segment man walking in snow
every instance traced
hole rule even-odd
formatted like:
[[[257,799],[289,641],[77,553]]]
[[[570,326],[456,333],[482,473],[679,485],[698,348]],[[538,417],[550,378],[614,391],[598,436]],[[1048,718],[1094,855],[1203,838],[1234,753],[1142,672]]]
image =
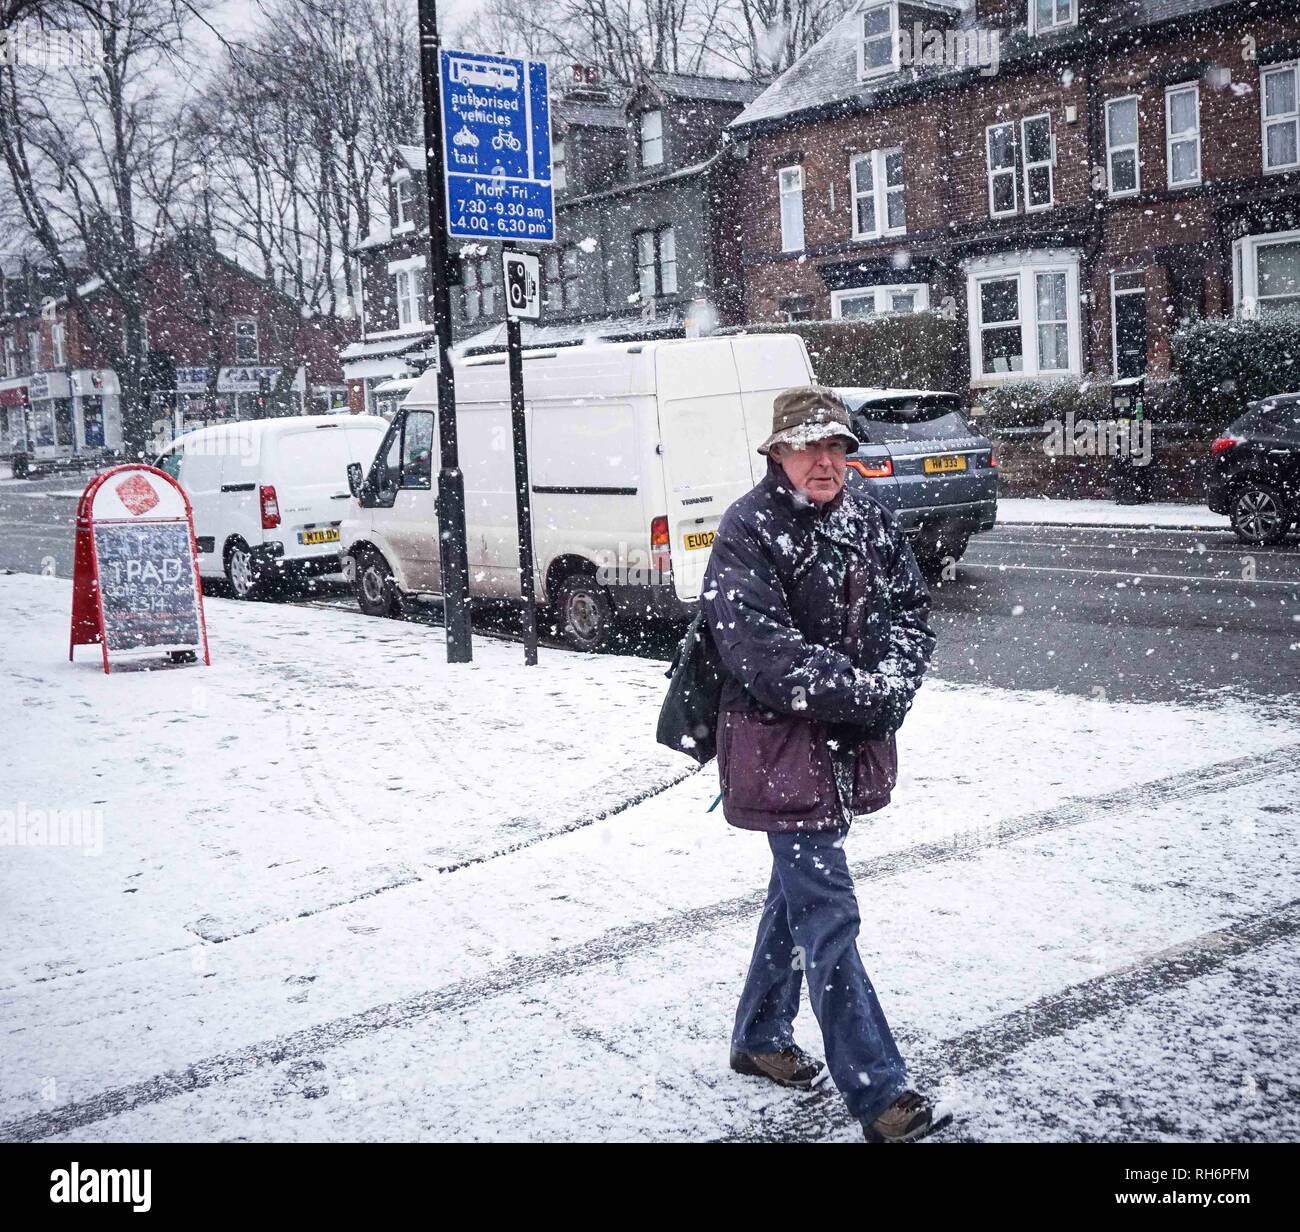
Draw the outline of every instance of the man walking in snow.
[[[705,576],[702,599],[707,622],[730,678],[724,685],[718,719],[718,757],[725,819],[741,828],[766,832],[773,857],[772,877],[732,1035],[731,1068],[805,1090],[831,1076],[869,1141],[911,1141],[939,1126],[931,1103],[907,1087],[906,1070],[856,947],[859,913],[843,845],[852,817],[885,807],[897,776],[895,732],[903,721],[933,651],[928,592],[910,547],[892,517],[860,488],[846,487],[847,454],[858,447],[844,403],[829,388],[789,389],[775,399],[772,435],[758,448],[769,459],[766,477],[724,513]],[[826,1067],[794,1044],[793,1024],[804,977],[826,1051]]]

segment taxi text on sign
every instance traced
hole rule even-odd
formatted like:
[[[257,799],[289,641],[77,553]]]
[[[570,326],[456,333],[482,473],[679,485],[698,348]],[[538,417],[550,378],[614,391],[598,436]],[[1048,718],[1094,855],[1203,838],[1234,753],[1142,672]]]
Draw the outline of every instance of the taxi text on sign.
[[[444,49],[440,53],[440,64],[448,233],[452,238],[554,243],[555,229],[552,185],[547,71],[544,63],[490,54]]]
[[[81,496],[76,521],[70,660],[77,645],[100,644],[106,673],[110,669],[109,652],[160,649],[175,653],[202,650],[205,664],[210,662],[191,510],[184,492],[168,474],[145,465],[122,465],[94,477]]]

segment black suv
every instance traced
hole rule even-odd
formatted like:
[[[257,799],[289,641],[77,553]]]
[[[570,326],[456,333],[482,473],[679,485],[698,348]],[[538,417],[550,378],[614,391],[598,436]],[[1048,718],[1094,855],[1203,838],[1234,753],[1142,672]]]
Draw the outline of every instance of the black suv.
[[[1208,506],[1214,512],[1228,515],[1239,541],[1253,546],[1281,543],[1300,516],[1300,394],[1286,394],[1256,401],[1212,443],[1209,473],[1206,485]]]

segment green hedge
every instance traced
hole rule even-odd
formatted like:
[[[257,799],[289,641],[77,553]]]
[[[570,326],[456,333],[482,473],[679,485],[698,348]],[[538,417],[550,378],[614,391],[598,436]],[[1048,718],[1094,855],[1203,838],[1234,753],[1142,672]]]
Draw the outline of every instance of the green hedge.
[[[723,329],[719,333],[797,333],[804,338],[817,379],[822,385],[909,388],[963,392],[968,384],[968,344],[962,323],[927,312],[886,316],[864,321],[827,321],[759,324]]]
[[[1071,411],[1076,419],[1109,420],[1112,416],[1112,384],[1108,381],[1042,381],[1026,379],[979,391],[974,396],[974,415],[986,429],[1040,427],[1051,421],[1062,422]],[[1144,416],[1155,423],[1179,423],[1219,425],[1223,420],[1221,405],[1191,399],[1178,379],[1154,380],[1149,378],[1144,391]]]
[[[1289,310],[1269,314],[1252,320],[1220,319],[1193,322],[1176,332],[1172,340],[1174,366],[1182,379],[1192,411],[1205,420],[1225,421],[1235,417],[1247,401],[1300,390],[1300,312]]]

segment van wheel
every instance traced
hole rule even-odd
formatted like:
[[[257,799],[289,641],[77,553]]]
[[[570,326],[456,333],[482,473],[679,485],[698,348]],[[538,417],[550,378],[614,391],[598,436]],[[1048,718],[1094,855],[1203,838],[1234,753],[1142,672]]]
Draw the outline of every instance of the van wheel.
[[[558,589],[555,605],[557,622],[565,642],[574,649],[591,652],[604,648],[610,640],[614,625],[613,604],[606,589],[598,584],[592,577],[580,574],[567,576]]]
[[[360,610],[365,614],[377,617],[390,617],[399,613],[391,569],[380,553],[367,550],[356,555],[354,589]]]
[[[227,547],[225,554],[225,572],[227,580],[236,599],[247,600],[255,599],[262,593],[264,582],[261,571],[252,552],[246,543],[239,539],[234,539]]]
[[[1238,490],[1233,497],[1230,515],[1234,532],[1242,543],[1254,546],[1277,544],[1285,538],[1289,524],[1289,518],[1277,493],[1267,487],[1251,484]]]

